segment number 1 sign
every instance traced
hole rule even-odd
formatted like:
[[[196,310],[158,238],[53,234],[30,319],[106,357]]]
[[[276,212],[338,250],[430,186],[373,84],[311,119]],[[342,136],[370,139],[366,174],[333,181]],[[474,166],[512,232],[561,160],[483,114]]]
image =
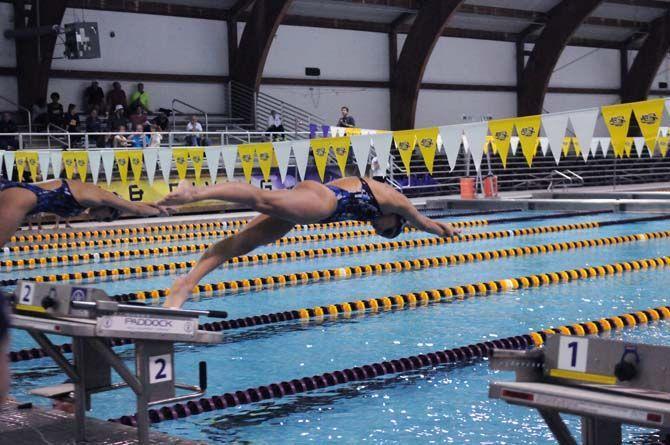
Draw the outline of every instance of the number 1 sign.
[[[559,369],[574,371],[585,372],[587,363],[588,351],[588,340],[589,339],[569,336],[561,336],[559,344],[558,365]]]

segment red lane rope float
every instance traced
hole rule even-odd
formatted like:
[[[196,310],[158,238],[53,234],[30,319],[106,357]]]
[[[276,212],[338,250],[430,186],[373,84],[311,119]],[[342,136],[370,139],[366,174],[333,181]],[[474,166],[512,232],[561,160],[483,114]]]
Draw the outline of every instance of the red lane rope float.
[[[411,293],[373,298],[279,312],[205,323],[198,328],[209,331],[224,331],[285,322],[299,319],[305,321],[327,317],[334,319],[367,313],[384,312],[463,300],[467,298],[502,293],[511,289],[538,287],[551,284],[557,284],[590,278],[600,278],[616,274],[670,265],[670,257],[659,257],[556,272],[551,272],[487,282],[466,284],[439,289],[420,290]],[[38,347],[9,352],[10,362],[17,362],[46,357],[46,352]],[[126,339],[112,339],[112,346],[126,345],[133,343]],[[55,346],[60,352],[71,353],[71,343]]]
[[[438,366],[470,363],[489,356],[493,349],[521,350],[541,346],[549,335],[560,334],[581,336],[596,335],[609,331],[653,322],[670,318],[670,308],[666,306],[638,311],[622,315],[557,327],[515,336],[458,347],[384,361],[271,384],[175,404],[148,410],[150,422],[155,423],[183,418],[207,412],[273,399],[353,382],[358,382],[386,375],[394,374]],[[108,420],[136,427],[136,415],[126,415],[119,418]]]

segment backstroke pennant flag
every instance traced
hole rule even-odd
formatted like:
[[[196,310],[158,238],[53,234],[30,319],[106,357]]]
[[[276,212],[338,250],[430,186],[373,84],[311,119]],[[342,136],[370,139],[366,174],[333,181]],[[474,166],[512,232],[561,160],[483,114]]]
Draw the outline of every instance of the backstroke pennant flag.
[[[514,121],[517,132],[523,153],[529,166],[532,166],[532,162],[536,152],[541,123],[541,116],[539,115],[516,118]]]
[[[105,149],[101,151],[101,157],[106,180],[108,186],[111,185],[112,179],[114,162],[115,158],[115,152],[110,149]]]
[[[63,154],[63,162],[65,166],[66,179],[73,179],[76,167],[76,163],[75,152],[69,151],[65,151]]]
[[[6,151],[4,155],[4,161],[8,180],[12,180],[16,151]]]
[[[668,150],[668,145],[670,141],[670,136],[659,136],[658,139],[658,144],[662,157],[665,157]]]
[[[19,181],[23,181],[23,177],[26,165],[26,152],[24,151],[17,151],[15,157],[15,162],[17,170],[18,180]]]
[[[204,149],[199,147],[188,148],[188,154],[193,164],[196,184],[200,182],[201,173],[204,160]]]
[[[516,154],[520,141],[519,137],[517,136],[512,136],[510,139],[510,149],[513,155],[516,156]]]
[[[292,141],[277,141],[272,143],[277,161],[279,172],[282,183],[285,181],[287,175],[291,152],[291,148],[293,143]]]
[[[632,106],[629,104],[617,104],[619,105],[603,106],[601,109],[604,121],[610,134],[611,139],[611,143],[614,149],[615,156],[622,157],[626,150],[627,138],[630,122],[632,110]]]
[[[238,145],[226,145],[222,147],[221,153],[224,163],[224,167],[226,171],[227,179],[232,182],[234,178],[234,173],[236,165],[238,149]]]
[[[510,147],[510,138],[511,140],[514,125],[514,121],[511,119],[505,119],[501,120],[492,120],[488,122],[490,132],[493,139],[493,143],[497,152],[501,159],[504,168],[505,168]]]
[[[634,146],[634,140],[632,137],[628,137],[625,139],[624,146],[624,153],[628,158],[631,155],[633,146]]]
[[[134,183],[139,184],[140,179],[142,174],[143,161],[143,157],[142,150],[128,150],[129,163],[133,174]]]
[[[634,146],[636,150],[638,157],[642,157],[642,155],[645,143],[645,138],[643,137],[634,137],[633,140]],[[653,147],[649,149],[650,153],[650,155],[653,151]],[[654,137],[654,141],[655,143],[655,139]]]
[[[354,154],[358,168],[360,177],[365,177],[371,146],[371,137],[367,133],[362,135],[355,135],[350,137],[351,148]],[[379,157],[377,161],[381,163]]]
[[[205,147],[204,151],[210,177],[211,184],[215,184],[216,182],[219,167],[219,163],[221,155],[222,147]]]
[[[539,140],[539,142],[541,150],[543,156],[546,156],[549,146],[549,142],[547,137],[540,137]]]
[[[331,145],[330,138],[319,138],[313,139],[310,142],[311,147],[318,173],[321,180],[324,181],[325,177],[325,170],[330,147]],[[337,137],[332,139],[338,139]]]
[[[253,169],[255,149],[253,144],[242,144],[237,147],[241,162],[245,179],[247,183],[251,183],[251,174]]]
[[[371,144],[375,151],[381,170],[385,173],[388,171],[391,148],[393,138],[393,134],[389,132],[385,133],[378,133],[370,136]]]
[[[304,180],[306,172],[308,162],[310,146],[310,140],[301,140],[293,141],[292,146],[293,152],[297,167],[299,175],[301,180]]]
[[[414,130],[393,131],[393,137],[396,147],[399,151],[401,159],[406,170],[408,176],[410,176],[410,163],[416,142],[416,131]]]
[[[158,148],[158,157],[161,168],[162,175],[166,184],[169,183],[171,169],[172,163],[172,149],[168,148]]]
[[[84,151],[76,152],[75,158],[77,171],[82,182],[85,182],[87,174],[88,168],[88,154]]]
[[[186,174],[188,166],[188,150],[190,149],[184,148],[179,149],[173,149],[173,155],[178,175],[179,180],[183,180],[186,178]]]
[[[27,165],[30,171],[33,182],[37,182],[38,178],[38,169],[39,159],[38,152],[34,151],[26,151],[26,159]]]
[[[54,178],[59,178],[62,170],[62,150],[55,150],[50,153],[52,170]]]
[[[143,151],[144,163],[146,170],[147,175],[147,179],[150,185],[153,185],[157,165],[158,155],[158,148],[145,148]]]
[[[335,154],[336,160],[341,173],[342,177],[346,177],[345,171],[350,149],[350,136],[347,136],[339,138],[334,138],[330,139],[333,150]]]
[[[47,151],[38,151],[38,157],[41,175],[43,180],[47,180],[50,163],[50,153]],[[0,153],[0,165],[2,165],[2,156]]]
[[[416,130],[417,145],[418,145],[426,166],[431,175],[433,172],[434,160],[437,147],[438,128],[436,127],[431,128]]]
[[[270,180],[270,175],[272,164],[273,156],[274,152],[273,147],[271,141],[266,143],[255,144],[255,152],[257,156],[259,165],[264,179],[266,181]]]
[[[442,126],[438,128],[443,148],[445,152],[451,171],[455,168],[462,141],[463,131],[463,125],[452,125],[450,126]]]
[[[123,150],[124,151],[115,151],[114,154],[118,168],[121,179],[123,184],[127,183],[128,170],[129,156],[127,151]],[[66,168],[67,171],[67,165]]]
[[[663,116],[663,112],[665,99],[656,99],[640,102],[632,103],[632,109],[640,128],[643,137],[651,153],[653,153]],[[641,157],[641,150],[637,153]]]
[[[597,119],[601,110],[597,108],[590,109],[569,113],[569,117],[577,139],[579,147],[590,147],[591,141],[593,137]],[[580,151],[585,162],[587,161],[589,154],[588,148]]]
[[[463,129],[465,136],[469,142],[471,155],[477,172],[480,172],[481,165],[483,154],[484,146],[487,142],[486,139],[489,127],[488,126],[488,122],[483,121],[464,125],[463,124]]]
[[[98,150],[88,150],[87,152],[92,178],[93,183],[96,185],[99,177],[100,164],[101,158],[101,152]]]

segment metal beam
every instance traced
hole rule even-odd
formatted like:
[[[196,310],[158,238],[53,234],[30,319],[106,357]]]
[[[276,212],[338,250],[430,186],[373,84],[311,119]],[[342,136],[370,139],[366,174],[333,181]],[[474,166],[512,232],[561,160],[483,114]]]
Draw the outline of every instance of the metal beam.
[[[228,15],[231,20],[236,21],[240,14],[246,11],[252,4],[255,0],[238,0],[228,11]]]
[[[49,79],[49,75],[55,44],[58,37],[52,33],[33,38],[15,39],[18,92],[19,104],[30,109],[38,99],[46,99]],[[24,32],[28,29],[36,27],[60,25],[66,8],[67,0],[50,0],[46,1],[34,0],[30,1],[22,0],[14,0],[14,22],[15,30],[19,33]]]
[[[391,80],[391,123],[392,129],[405,129],[414,127],[416,107],[423,74],[433,49],[443,32],[449,19],[464,0],[426,0],[419,11],[406,39]]]
[[[551,76],[557,62],[563,50],[574,33],[586,18],[601,4],[603,0],[581,0],[577,3],[573,0],[564,0],[556,6],[549,13],[550,19],[540,36],[535,43],[533,50],[521,75],[521,81],[518,86],[517,105],[517,115],[523,115],[540,114]]]
[[[670,12],[665,15],[655,20],[652,24],[651,31],[648,35],[637,54],[622,84],[622,102],[630,102],[644,100],[647,98],[654,79],[659,68],[667,56],[670,49]]]

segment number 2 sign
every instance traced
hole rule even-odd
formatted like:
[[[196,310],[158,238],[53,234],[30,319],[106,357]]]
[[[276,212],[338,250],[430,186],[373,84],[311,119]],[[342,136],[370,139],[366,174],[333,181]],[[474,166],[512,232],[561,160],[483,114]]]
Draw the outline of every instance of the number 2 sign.
[[[587,363],[588,351],[588,340],[589,339],[569,336],[561,336],[559,344],[558,365],[559,369],[574,371],[585,372]]]
[[[172,354],[165,354],[163,355],[149,357],[149,362],[150,384],[173,380],[172,371]]]

